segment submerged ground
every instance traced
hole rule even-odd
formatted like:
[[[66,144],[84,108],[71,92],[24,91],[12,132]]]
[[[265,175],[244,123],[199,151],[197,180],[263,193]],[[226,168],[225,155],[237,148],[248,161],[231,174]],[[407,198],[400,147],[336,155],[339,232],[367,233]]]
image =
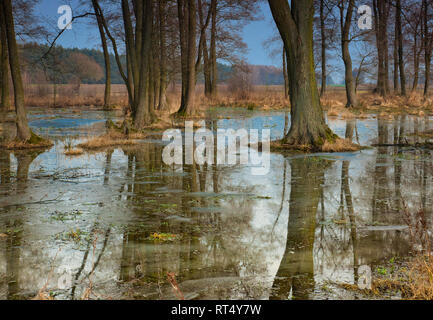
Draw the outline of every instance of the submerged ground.
[[[156,133],[138,145],[108,149],[73,157],[64,155],[64,147],[82,142],[87,136],[101,134],[107,119],[117,120],[116,112],[56,110],[52,115],[34,108],[29,116],[34,130],[56,142],[53,147],[44,151],[0,151],[0,299],[28,299],[44,292],[57,299],[175,299],[182,295],[187,299],[307,299],[362,298],[361,293],[344,289],[341,284],[357,284],[360,269],[370,268],[374,274],[383,262],[406,256],[413,251],[415,243],[411,215],[423,211],[427,226],[432,218],[432,152],[427,149],[411,147],[377,147],[352,153],[330,154],[271,154],[271,172],[264,176],[252,176],[249,166],[166,166],[161,160],[163,144]],[[360,120],[328,117],[329,126],[344,138],[347,123],[356,124],[356,139],[363,145],[423,142],[427,139],[416,135],[433,129],[430,116],[398,115],[384,119],[373,116]],[[273,139],[283,136],[285,112],[238,111],[234,109],[222,109],[208,113],[208,127],[271,129]]]

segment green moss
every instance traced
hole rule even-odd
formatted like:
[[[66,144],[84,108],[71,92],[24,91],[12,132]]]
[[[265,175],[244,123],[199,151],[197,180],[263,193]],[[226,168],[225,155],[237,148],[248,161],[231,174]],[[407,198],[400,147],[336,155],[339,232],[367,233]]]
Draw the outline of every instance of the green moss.
[[[333,132],[330,128],[327,128],[325,132],[326,138],[327,141],[333,143],[335,143],[337,138],[339,137],[334,133]]]
[[[47,142],[49,142],[48,141],[37,135],[32,131],[31,132],[31,136],[29,140],[26,142],[29,144],[36,145],[43,144]]]

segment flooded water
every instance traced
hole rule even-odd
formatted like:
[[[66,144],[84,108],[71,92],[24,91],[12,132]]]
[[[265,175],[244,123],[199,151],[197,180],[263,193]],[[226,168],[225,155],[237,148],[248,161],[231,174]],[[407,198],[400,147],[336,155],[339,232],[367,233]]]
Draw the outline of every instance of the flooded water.
[[[271,171],[266,176],[252,176],[249,166],[168,166],[162,163],[162,141],[155,135],[137,146],[120,147],[74,157],[64,156],[64,143],[75,143],[104,130],[104,120],[117,115],[94,111],[76,115],[65,112],[49,115],[34,111],[30,117],[32,127],[56,142],[50,150],[26,152],[0,152],[0,299],[28,299],[43,289],[57,299],[81,299],[91,287],[92,299],[177,299],[166,274],[173,272],[185,299],[310,299],[357,298],[357,293],[343,291],[337,283],[357,284],[360,267],[367,266],[373,270],[382,262],[398,256],[405,256],[414,248],[411,214],[423,210],[427,226],[432,218],[432,152],[421,148],[397,147],[378,147],[352,153],[303,155],[271,153]],[[413,133],[432,130],[428,117],[399,116],[392,119],[341,120],[331,117],[328,124],[340,136],[345,137],[347,127],[354,128],[354,139],[365,145],[394,143],[419,140]],[[214,128],[270,128],[274,139],[283,135],[286,114],[280,112],[246,113],[225,110],[219,114],[209,114],[208,126]]]

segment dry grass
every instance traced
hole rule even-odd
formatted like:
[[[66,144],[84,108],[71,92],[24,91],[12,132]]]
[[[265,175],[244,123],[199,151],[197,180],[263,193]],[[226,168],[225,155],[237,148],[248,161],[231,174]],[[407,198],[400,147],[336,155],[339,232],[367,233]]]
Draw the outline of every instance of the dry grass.
[[[407,297],[410,299],[433,300],[433,257],[429,254],[425,255],[419,255],[415,257],[409,262],[410,268],[407,272],[408,279],[407,280]]]
[[[337,138],[333,143],[326,141],[320,150],[312,150],[312,147],[309,145],[294,145],[284,144],[281,140],[273,141],[271,143],[271,150],[276,151],[294,151],[309,152],[313,151],[332,152],[330,153],[337,152],[352,152],[361,150],[363,148],[359,145],[354,143],[347,139]]]
[[[383,283],[383,288],[389,290],[399,290],[405,299],[418,300],[433,300],[433,259],[430,248],[430,239],[428,233],[428,224],[423,211],[419,210],[410,212],[404,202],[404,208],[403,214],[405,223],[408,225],[410,243],[414,252],[418,252],[414,256],[407,258],[404,262],[392,266],[394,270],[392,274],[388,276],[384,279],[380,278],[374,282]]]
[[[346,152],[357,151],[361,149],[360,145],[355,144],[349,140],[345,139],[337,138],[335,142],[333,143],[326,141],[322,147],[322,151],[325,152]]]
[[[401,291],[405,290],[400,281],[393,280],[389,279],[377,279],[371,282],[371,289],[362,289],[356,284],[342,283],[338,282],[334,284],[346,290],[360,293],[368,297],[384,298],[390,291],[395,292]]]
[[[84,106],[102,106],[104,103],[104,85],[98,84],[89,84],[81,85],[78,89],[76,86],[68,84],[57,85],[57,94],[55,100],[53,93],[53,85],[49,84],[35,84],[26,86],[26,95],[25,102],[27,106],[42,107],[61,107]],[[124,85],[112,85],[112,91],[110,103],[114,108],[122,108],[128,106],[128,100],[126,88]]]
[[[89,140],[83,143],[78,145],[78,147],[87,150],[95,150],[103,148],[110,147],[130,145],[136,145],[138,142],[128,136],[122,134],[122,133],[112,130],[109,131],[109,132],[103,135],[89,139]]]
[[[54,144],[49,140],[45,139],[31,132],[31,138],[27,141],[19,140],[15,140],[2,144],[0,144],[0,148],[6,149],[9,150],[15,150],[36,149],[41,149],[50,147]]]
[[[69,148],[71,149],[66,149],[64,152],[65,155],[70,156],[78,156],[83,154],[84,152],[85,151],[81,148]]]
[[[0,146],[1,147],[8,150],[17,150],[34,149],[38,149],[42,148],[51,147],[53,144],[49,141],[48,141],[41,143],[35,144],[24,141],[15,140],[7,143]]]
[[[349,110],[345,108],[346,98],[344,87],[330,87],[321,99],[321,103],[324,109],[328,111],[328,115],[345,119],[356,117],[361,118],[365,117],[365,113],[379,113],[383,112],[387,114],[400,113],[417,114],[421,116],[425,114],[433,114],[433,96],[425,99],[421,91],[411,92],[408,97],[402,97],[398,95],[392,94],[385,98],[374,93],[370,87],[360,87],[357,94],[359,105],[355,110]],[[245,94],[241,96],[229,88],[225,83],[218,86],[218,97],[214,99],[209,99],[204,96],[204,84],[197,84],[195,92],[195,102],[198,113],[209,108],[209,106],[236,107],[252,110],[278,110],[290,108],[290,99],[285,99],[282,85],[255,85]],[[49,84],[35,84],[26,86],[26,104],[30,106],[46,107],[99,106],[103,106],[104,85],[98,84],[90,84],[82,85],[78,88],[73,85],[57,85],[57,95],[54,106],[53,86]],[[125,85],[118,85],[112,85],[111,105],[115,108],[124,109],[128,104],[128,97]],[[180,105],[180,95],[181,89],[180,84],[172,85],[168,87],[167,96],[168,108],[165,113],[175,113]]]

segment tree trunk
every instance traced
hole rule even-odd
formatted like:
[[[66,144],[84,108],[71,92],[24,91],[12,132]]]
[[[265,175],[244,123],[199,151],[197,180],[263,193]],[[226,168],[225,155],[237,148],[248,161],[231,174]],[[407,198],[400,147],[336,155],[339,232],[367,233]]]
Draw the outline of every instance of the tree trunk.
[[[288,57],[288,65],[290,89],[291,113],[291,127],[288,134],[283,139],[284,143],[296,146],[306,146],[310,147],[314,150],[320,150],[325,141],[334,140],[335,136],[326,124],[320,103],[315,76],[313,52],[313,19],[314,11],[313,0],[292,0],[292,9],[286,0],[268,0],[273,16],[283,41]]]
[[[394,69],[393,72],[393,79],[394,87],[393,85],[394,93],[397,93],[399,89],[399,82],[398,77],[399,77],[398,73],[399,69],[398,54],[398,37],[397,22],[395,25],[394,39],[393,54]]]
[[[402,96],[406,96],[406,80],[404,67],[404,63],[403,58],[404,60],[403,51],[403,40],[402,31],[401,16],[402,12],[401,5],[401,1],[397,0],[396,13],[397,37],[398,35],[398,50],[399,62],[400,80],[401,94]]]
[[[349,36],[355,2],[354,0],[350,0],[345,18],[344,15],[344,3],[340,4],[340,16],[341,32],[342,36],[341,41],[342,51],[342,55],[345,67],[345,84],[347,101],[346,106],[347,108],[356,107],[357,105],[357,101],[355,89],[355,84],[353,76],[352,60],[349,49]]]
[[[418,85],[419,77],[420,54],[421,50],[418,49],[418,36],[417,31],[419,30],[415,30],[414,33],[413,53],[414,55],[414,77],[412,87],[412,92],[413,92],[417,89]]]
[[[0,56],[0,64],[1,86],[1,96],[0,107],[5,111],[11,109],[10,97],[9,80],[9,64],[8,53],[7,38],[6,25],[2,14],[0,14],[0,45],[1,49]]]
[[[100,35],[103,52],[104,58],[105,70],[105,74],[106,78],[105,80],[104,103],[104,108],[108,108],[110,106],[111,88],[111,68],[110,55],[108,50],[107,41],[105,34],[101,16],[99,15],[99,11],[96,2],[98,0],[92,0],[94,10],[97,20],[98,27]]]
[[[166,92],[167,92],[168,81],[167,74],[167,65],[166,42],[166,0],[161,0],[158,2],[159,14],[159,28],[160,44],[159,42],[160,48],[160,70],[159,103],[158,110],[164,110],[168,108]]]
[[[423,96],[427,98],[428,94],[430,83],[430,78],[431,60],[431,56],[426,54],[425,57],[425,79],[424,88],[424,92]]]
[[[145,125],[150,123],[150,108],[149,99],[150,87],[149,83],[150,57],[152,54],[151,50],[152,44],[151,40],[152,24],[153,15],[152,0],[147,0],[143,5],[142,11],[143,20],[142,33],[141,31],[142,38],[140,42],[142,46],[140,52],[140,70],[136,106],[136,113],[134,119],[134,125],[137,130],[142,129]]]
[[[212,14],[211,21],[211,41],[210,48],[211,70],[211,97],[216,98],[218,93],[217,90],[217,86],[218,76],[217,67],[216,44],[216,36],[217,30],[216,26],[217,16],[217,0],[211,0],[211,16]]]
[[[388,77],[389,75],[388,54],[387,25],[389,13],[390,0],[373,0],[374,19],[375,23],[376,43],[378,54],[378,72],[377,91],[381,96],[385,97],[389,92],[389,81]]]
[[[210,21],[211,15],[212,10],[210,8],[205,21],[204,16],[202,2],[201,0],[198,0],[198,11],[199,15],[201,32],[200,39],[199,43],[200,45],[198,49],[203,57],[203,71],[205,86],[204,91],[206,98],[211,98],[212,85],[211,74],[212,74],[207,42],[206,31]],[[200,58],[196,61],[199,63]],[[197,63],[196,65],[196,71],[197,69]]]
[[[187,65],[182,69],[185,69],[185,73],[181,76],[186,77],[186,79],[182,81],[186,88],[182,90],[184,94],[183,103],[179,109],[178,113],[182,115],[189,115],[193,114],[195,110],[194,107],[195,83],[195,67],[196,45],[196,7],[195,0],[187,0],[187,11],[188,15],[186,33],[186,56],[182,61]]]
[[[18,47],[16,42],[14,20],[12,10],[12,5],[11,0],[3,0],[2,3],[3,18],[5,22],[7,34],[7,38],[9,58],[11,74],[14,88],[14,92],[15,108],[17,116],[17,139],[24,141],[28,141],[31,137],[31,132],[28,124],[24,100],[24,91],[20,67]]]
[[[180,51],[181,55],[181,109],[185,104],[185,92],[187,84],[187,63],[188,65],[187,58],[187,52],[188,48],[187,39],[187,15],[188,13],[186,9],[187,6],[185,2],[189,0],[177,0],[178,15],[179,29]]]
[[[321,85],[320,98],[324,95],[326,91],[327,81],[326,58],[326,44],[325,37],[326,39],[325,26],[324,5],[324,0],[320,0],[320,19],[321,41],[321,61],[322,59],[321,65]]]
[[[429,88],[430,80],[431,59],[433,42],[433,37],[429,30],[429,26],[428,5],[427,0],[423,0],[422,4],[423,10],[423,41],[425,61],[425,76],[424,93],[424,97],[427,97]]]
[[[287,65],[287,55],[285,50],[283,47],[283,52],[282,56],[283,66],[284,84],[284,93],[286,100],[289,96],[289,79]]]

